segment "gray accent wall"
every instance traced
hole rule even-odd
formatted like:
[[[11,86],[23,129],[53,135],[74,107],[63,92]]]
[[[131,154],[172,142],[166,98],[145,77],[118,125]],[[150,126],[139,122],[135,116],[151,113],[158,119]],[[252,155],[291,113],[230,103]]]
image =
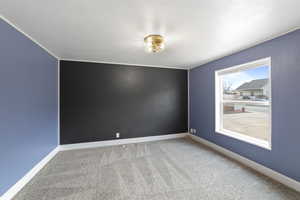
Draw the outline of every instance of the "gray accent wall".
[[[120,132],[120,139],[162,135],[187,132],[188,117],[188,109],[187,74],[187,70],[171,69],[152,67],[134,66],[68,61],[61,61],[60,66],[60,88],[61,96],[60,100],[61,122],[61,144],[67,144],[83,142],[90,142],[116,139],[116,133]]]
[[[190,126],[197,129],[196,135],[223,147],[261,164],[300,182],[300,161],[299,157],[300,153],[300,86],[300,29],[285,35],[240,52],[209,63],[192,69],[189,74],[190,94]],[[270,151],[242,141],[219,134],[215,134],[215,82],[214,71],[245,63],[267,57],[271,57],[272,67],[271,71],[272,81],[272,150]]]
[[[0,100],[0,164],[0,197],[50,152],[57,146],[58,142],[58,63],[57,59],[50,55],[44,50],[32,41],[9,25],[0,18],[0,91],[1,95]]]

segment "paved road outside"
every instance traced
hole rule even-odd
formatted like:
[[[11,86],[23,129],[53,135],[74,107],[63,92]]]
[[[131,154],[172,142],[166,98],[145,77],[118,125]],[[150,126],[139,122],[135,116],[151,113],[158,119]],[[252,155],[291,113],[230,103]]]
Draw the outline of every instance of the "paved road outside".
[[[264,140],[267,140],[268,132],[269,129],[268,116],[266,112],[258,112],[254,111],[252,112],[238,113],[228,114],[224,114],[223,117],[223,128],[232,131],[243,134],[249,136]]]

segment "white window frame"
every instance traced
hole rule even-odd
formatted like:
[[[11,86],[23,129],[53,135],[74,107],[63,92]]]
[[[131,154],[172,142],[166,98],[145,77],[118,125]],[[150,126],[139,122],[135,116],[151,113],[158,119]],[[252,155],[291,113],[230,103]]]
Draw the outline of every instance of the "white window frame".
[[[271,140],[272,132],[272,112],[271,77],[271,57],[266,58],[247,63],[220,70],[215,71],[215,133],[225,135],[236,139],[262,147],[266,149],[271,150],[272,144]],[[248,103],[260,105],[269,105],[269,121],[268,119],[269,124],[268,139],[267,141],[248,136],[243,134],[224,129],[223,126],[222,116],[223,116],[223,102],[242,103]],[[269,94],[269,102],[237,101],[233,100],[225,101],[223,99],[223,88],[222,75],[228,74],[255,68],[264,66],[269,66],[269,82],[268,86]]]

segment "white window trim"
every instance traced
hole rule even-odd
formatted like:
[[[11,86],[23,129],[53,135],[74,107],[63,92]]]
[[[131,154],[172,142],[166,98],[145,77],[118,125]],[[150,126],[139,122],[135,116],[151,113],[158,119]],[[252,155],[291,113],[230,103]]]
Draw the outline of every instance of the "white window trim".
[[[272,95],[271,84],[271,56],[266,58],[247,63],[240,65],[235,66],[220,70],[215,71],[215,133],[225,135],[242,141],[262,147],[271,151],[272,147]],[[269,102],[247,102],[252,104],[265,105],[269,105],[269,122],[268,141],[263,140],[252,137],[235,132],[228,130],[224,129],[222,123],[222,118],[223,108],[222,103],[226,102],[226,100],[221,101],[223,93],[221,90],[223,89],[222,86],[221,75],[234,72],[243,71],[247,69],[251,69],[266,65],[266,63],[269,67]],[[227,101],[230,102],[234,102],[238,103],[240,102],[247,103],[246,101],[237,101]]]

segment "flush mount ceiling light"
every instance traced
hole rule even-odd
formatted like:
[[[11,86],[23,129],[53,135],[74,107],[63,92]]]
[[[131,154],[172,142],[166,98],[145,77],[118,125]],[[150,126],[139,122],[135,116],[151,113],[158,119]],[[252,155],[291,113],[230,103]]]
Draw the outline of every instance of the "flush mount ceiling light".
[[[155,53],[159,52],[163,50],[165,46],[164,42],[164,38],[160,35],[149,35],[145,37],[144,40],[146,48],[147,51]]]

